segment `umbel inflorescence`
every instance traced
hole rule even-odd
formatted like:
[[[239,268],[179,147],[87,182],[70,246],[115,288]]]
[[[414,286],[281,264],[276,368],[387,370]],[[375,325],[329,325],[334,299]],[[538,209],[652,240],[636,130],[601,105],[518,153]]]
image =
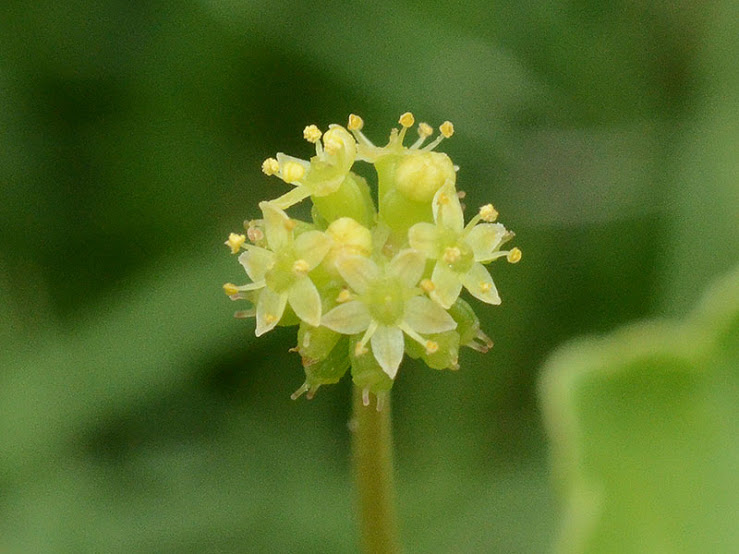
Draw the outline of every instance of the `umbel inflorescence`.
[[[484,205],[465,225],[461,199],[464,195],[455,188],[457,168],[446,154],[433,151],[443,139],[451,137],[455,129],[448,120],[439,127],[439,135],[426,145],[434,130],[424,122],[417,126],[418,137],[409,147],[402,144],[415,119],[410,112],[400,116],[401,129],[392,129],[386,146],[376,146],[362,133],[363,119],[351,114],[347,126],[331,125],[324,134],[314,124],[305,127],[304,138],[315,145],[315,155],[308,161],[279,153],[262,164],[263,173],[276,176],[294,187],[279,198],[259,203],[263,218],[245,222],[245,234],[231,233],[226,243],[245,270],[251,282],[243,285],[225,284],[223,288],[232,300],[247,300],[252,307],[235,313],[236,317],[256,317],[256,336],[260,336],[278,326],[298,325],[296,352],[300,353],[307,380],[293,395],[294,399],[306,392],[310,399],[321,385],[337,382],[351,368],[352,381],[363,389],[365,405],[369,403],[369,392],[376,394],[378,411],[393,382],[405,354],[422,360],[433,369],[458,369],[458,350],[463,345],[484,353],[492,346],[471,306],[459,296],[463,289],[482,303],[500,304],[501,300],[486,265],[502,257],[513,264],[521,259],[520,249],[500,250],[515,235],[496,221],[498,214],[491,204]],[[351,170],[357,161],[373,164],[377,174],[377,209],[367,181]],[[284,211],[309,197],[312,201],[311,222],[292,218]]]

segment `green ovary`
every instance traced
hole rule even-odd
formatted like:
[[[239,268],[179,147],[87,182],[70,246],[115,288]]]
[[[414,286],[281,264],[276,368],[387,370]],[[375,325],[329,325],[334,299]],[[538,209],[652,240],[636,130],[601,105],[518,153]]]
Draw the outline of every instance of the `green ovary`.
[[[404,311],[405,298],[404,297],[402,284],[395,279],[383,279],[372,284],[366,294],[366,305],[370,312],[371,317],[379,323],[386,325],[394,325],[402,318]]]
[[[471,248],[462,240],[458,241],[447,243],[440,248],[440,260],[444,263],[451,269],[457,273],[464,274],[468,272],[474,264],[474,254]]]
[[[292,252],[288,253],[278,253],[275,265],[269,270],[265,276],[267,286],[276,293],[281,293],[287,290],[295,281],[296,275],[293,270],[293,265],[296,258]]]

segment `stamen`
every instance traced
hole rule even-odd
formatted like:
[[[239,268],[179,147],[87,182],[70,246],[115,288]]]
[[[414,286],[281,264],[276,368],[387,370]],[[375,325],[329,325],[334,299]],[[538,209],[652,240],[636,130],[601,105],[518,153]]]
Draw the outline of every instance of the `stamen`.
[[[284,225],[287,230],[290,231],[294,230],[297,224],[294,220],[288,218],[284,221]]]
[[[362,394],[362,398],[363,404],[365,407],[369,406],[370,402],[370,396],[369,398],[370,391],[368,387],[363,389]]]
[[[484,295],[492,290],[492,285],[488,282],[482,281],[479,284],[480,290]]]
[[[387,394],[386,392],[382,391],[375,393],[376,399],[376,408],[377,412],[381,412],[384,406],[386,400]]]
[[[365,354],[369,351],[367,350],[366,345],[376,331],[378,327],[378,322],[372,321],[366,330],[361,340],[356,344],[355,349],[355,356],[359,357],[360,356]]]
[[[509,263],[517,263],[521,260],[522,256],[522,251],[517,247],[515,247],[509,251],[506,257]]]
[[[428,151],[432,150],[441,143],[444,138],[450,138],[454,132],[454,128],[452,123],[446,120],[439,128],[440,134],[437,138],[425,147],[423,149],[424,151]]]
[[[254,309],[249,309],[251,310],[246,310],[236,311],[234,314],[234,318],[241,319],[246,319],[257,316],[256,315],[256,310]]]
[[[486,222],[491,223],[495,221],[499,215],[498,211],[494,208],[492,204],[486,204],[480,208],[479,213],[482,220]]]
[[[408,129],[413,125],[415,121],[414,117],[411,112],[406,112],[399,117],[399,122],[402,127],[398,135],[398,142],[402,145],[405,136]]]
[[[247,231],[247,236],[252,243],[256,243],[262,241],[264,238],[264,233],[260,228],[250,226]]]
[[[438,343],[434,341],[429,340],[425,342],[426,353],[428,354],[432,354],[438,351],[439,347]]]
[[[262,170],[266,175],[271,176],[277,174],[279,171],[279,165],[278,161],[274,158],[267,158],[262,165]]]
[[[461,252],[459,248],[455,246],[456,247],[447,247],[444,251],[442,257],[443,261],[448,264],[453,264],[457,262],[461,259]]]
[[[311,386],[307,394],[306,393],[306,397],[308,400],[312,400],[314,398],[317,391],[320,387],[320,384],[316,384],[312,386]]]
[[[242,234],[230,233],[228,240],[223,243],[231,248],[231,253],[234,254],[238,253],[241,248],[246,240],[246,236]]]
[[[299,275],[303,275],[307,274],[310,268],[308,262],[302,259],[298,259],[293,263],[292,270],[295,274]]]
[[[476,335],[471,342],[465,345],[479,352],[484,353],[488,352],[493,346],[493,342],[483,331],[478,329]]]
[[[348,289],[342,289],[335,300],[339,303],[344,303],[349,301],[354,297]]]
[[[431,126],[423,122],[419,124],[418,129],[418,133],[419,137],[413,144],[410,148],[413,149],[418,149],[423,143],[427,138],[433,134],[433,130]]]
[[[361,131],[364,125],[363,119],[359,116],[354,114],[350,114],[348,121],[347,129],[351,131]]]
[[[413,126],[415,119],[411,112],[406,112],[399,117],[399,122],[404,128],[408,128]]]
[[[438,350],[438,344],[432,341],[426,339],[413,329],[404,321],[397,325],[403,332],[426,349],[427,353],[433,353],[428,350],[430,345],[432,349],[435,344],[437,349],[432,351]]]
[[[367,147],[374,148],[374,145],[361,131],[364,125],[363,119],[359,116],[354,114],[350,114],[347,126],[347,130],[351,131],[358,143],[359,144]]]
[[[303,348],[309,348],[311,339],[311,335],[310,331],[307,331],[304,336],[302,343]]]
[[[224,292],[229,296],[237,295],[240,290],[235,284],[229,282],[224,284],[223,287]]]
[[[425,139],[433,134],[433,128],[428,124],[424,122],[421,123],[419,123],[418,130],[418,132],[419,136]]]
[[[281,176],[284,181],[288,183],[293,183],[302,179],[305,174],[305,169],[302,165],[291,161],[284,164],[281,172]]]
[[[436,287],[433,282],[429,279],[423,279],[420,283],[421,288],[427,293],[433,292],[436,288]]]
[[[309,125],[304,128],[303,135],[306,140],[311,143],[316,143],[321,139],[322,133],[316,125]]]
[[[308,383],[306,382],[298,388],[295,392],[291,394],[290,398],[293,400],[296,400],[305,393],[309,391],[310,387]]]
[[[273,314],[266,314],[265,317],[265,321],[267,324],[271,324],[277,321],[279,319]]]

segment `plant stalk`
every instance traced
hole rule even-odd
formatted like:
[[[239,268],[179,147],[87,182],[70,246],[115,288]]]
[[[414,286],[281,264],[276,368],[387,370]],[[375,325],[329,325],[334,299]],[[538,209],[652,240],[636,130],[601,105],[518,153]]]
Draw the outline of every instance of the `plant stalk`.
[[[353,468],[358,506],[358,516],[364,552],[368,554],[396,554],[400,552],[394,490],[390,398],[388,394],[381,411],[377,411],[373,402],[369,407],[363,404],[362,391],[360,387],[354,386],[353,394],[352,437],[352,446]]]

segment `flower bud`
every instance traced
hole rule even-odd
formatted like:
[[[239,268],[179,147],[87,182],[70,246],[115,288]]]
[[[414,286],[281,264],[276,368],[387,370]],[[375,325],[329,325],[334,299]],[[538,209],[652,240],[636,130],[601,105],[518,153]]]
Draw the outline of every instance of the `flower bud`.
[[[397,189],[407,198],[416,202],[430,202],[438,190],[448,181],[455,182],[456,176],[452,162],[446,154],[430,151],[415,151],[400,158],[395,169],[395,180]]]

